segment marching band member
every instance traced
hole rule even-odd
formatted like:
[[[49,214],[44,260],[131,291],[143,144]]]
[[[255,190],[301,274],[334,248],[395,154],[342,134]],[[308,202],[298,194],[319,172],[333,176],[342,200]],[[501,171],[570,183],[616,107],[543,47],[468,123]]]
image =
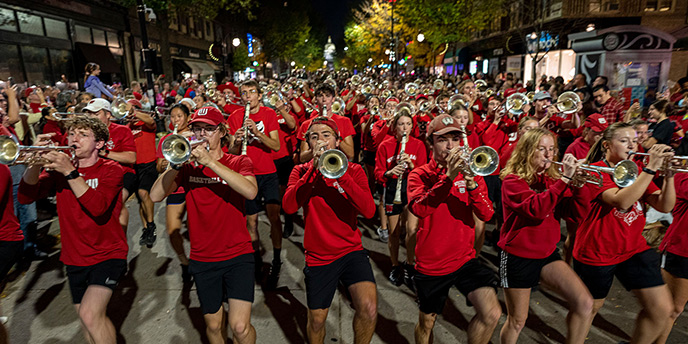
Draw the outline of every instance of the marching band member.
[[[534,128],[539,128],[539,123],[537,119],[533,117],[527,116],[523,116],[519,121],[517,132],[511,134],[507,143],[503,146],[501,150],[497,150],[500,154],[500,169],[503,169],[511,156],[520,138],[528,131]]]
[[[308,320],[307,331],[308,341],[315,344],[324,342],[327,314],[339,282],[341,281],[350,293],[355,310],[353,322],[355,343],[367,343],[371,340],[377,320],[377,297],[375,281],[367,252],[362,248],[361,234],[357,226],[357,214],[369,218],[373,216],[375,209],[374,201],[368,189],[365,175],[360,165],[347,161],[348,168],[342,177],[335,180],[324,177],[318,168],[320,158],[325,150],[338,149],[341,140],[337,125],[332,118],[318,117],[311,121],[306,133],[307,140],[314,158],[306,163],[296,166],[290,175],[289,186],[285,194],[283,203],[285,212],[294,214],[303,206],[305,227],[304,242],[306,265],[304,269],[308,309]]]
[[[258,214],[264,203],[270,224],[270,235],[273,248],[273,258],[269,273],[268,283],[273,286],[277,284],[281,268],[282,225],[280,217],[280,208],[279,179],[275,165],[272,159],[272,154],[280,150],[277,116],[271,108],[261,106],[261,90],[256,80],[248,80],[240,87],[242,101],[250,107],[249,117],[244,124],[244,109],[236,110],[227,120],[232,135],[229,152],[233,154],[241,154],[243,141],[247,140],[247,154],[253,163],[258,189],[258,193],[254,199],[248,199],[246,207],[247,227],[252,238],[255,252],[259,256]],[[261,259],[255,262],[262,266]],[[249,130],[248,139],[245,133]],[[255,273],[260,274],[260,268]]]
[[[673,308],[669,288],[664,284],[659,265],[660,258],[656,251],[650,248],[641,233],[646,222],[641,200],[661,212],[670,212],[673,208],[676,197],[672,172],[666,172],[662,188],[656,187],[652,180],[657,171],[663,164],[664,159],[672,159],[673,153],[667,152],[668,146],[656,144],[649,151],[649,162],[631,186],[618,188],[607,173],[601,173],[605,184],[600,188],[589,186],[590,192],[587,214],[578,227],[573,252],[575,270],[589,289],[594,299],[593,315],[602,307],[611,287],[615,275],[624,287],[634,293],[642,308],[636,320],[632,338],[634,343],[652,343],[664,332]],[[637,146],[636,132],[629,123],[618,122],[610,125],[603,133],[603,137],[592,146],[586,162],[595,166],[612,167],[628,157],[628,153]]]
[[[504,211],[504,220],[498,245],[502,250],[500,254],[500,268],[501,285],[504,289],[508,315],[500,334],[501,343],[516,343],[519,335],[525,325],[528,314],[531,290],[541,283],[558,293],[566,299],[570,308],[566,319],[568,331],[566,343],[584,343],[592,321],[592,297],[583,283],[567,263],[561,259],[556,246],[560,237],[560,217],[572,217],[573,199],[580,192],[577,187],[573,198],[569,187],[579,163],[571,154],[565,156],[563,174],[560,174],[558,166],[552,163],[556,155],[556,140],[553,133],[545,129],[536,128],[529,131],[521,138],[501,175],[503,179],[502,196]]]
[[[126,126],[118,124],[112,122],[111,107],[110,103],[104,99],[100,98],[96,98],[91,100],[83,110],[86,115],[98,119],[108,127],[109,137],[105,144],[104,148],[98,151],[99,156],[108,159],[116,161],[123,167],[124,171],[122,197],[122,207],[120,217],[120,223],[125,233],[128,227],[129,213],[126,204],[127,199],[136,189],[136,177],[133,165],[136,161],[136,147],[133,135],[130,129]]]
[[[369,189],[374,192],[375,184],[375,179],[374,174],[376,150],[380,143],[375,141],[372,136],[372,130],[373,126],[380,118],[380,99],[376,96],[372,96],[367,100],[366,113],[361,118],[360,122],[361,126],[361,145],[363,149],[362,155],[363,157],[363,162],[369,182]],[[373,112],[377,109],[377,115]]]
[[[255,262],[250,234],[243,226],[246,222],[244,211],[247,199],[253,199],[259,190],[253,172],[254,168],[249,157],[230,155],[222,151],[221,139],[228,134],[222,113],[214,107],[203,107],[195,112],[190,122],[195,138],[206,140],[191,150],[192,159],[198,164],[171,165],[156,181],[151,190],[151,199],[155,202],[160,202],[180,187],[184,187],[191,247],[189,269],[195,282],[206,325],[206,333],[210,343],[225,343],[227,336],[224,332],[226,317],[222,304],[226,299],[229,306],[228,319],[234,341],[238,343],[256,343],[256,332],[250,321],[252,303],[254,299],[254,276]]]
[[[292,110],[290,103],[286,103],[280,99],[276,103],[276,109],[280,147],[278,151],[272,153],[272,158],[276,168],[279,181],[280,193],[280,199],[282,198],[287,187],[289,176],[294,166],[294,154],[297,141],[295,137],[295,130],[298,124],[296,115]],[[282,234],[283,238],[288,238],[293,232],[293,215],[285,214],[284,218],[285,220]]]
[[[20,202],[26,204],[45,197],[52,191],[56,192],[58,217],[62,244],[60,259],[65,264],[73,302],[82,324],[87,341],[93,343],[116,343],[115,328],[106,314],[107,307],[114,290],[127,268],[127,240],[118,220],[123,203],[121,196],[124,171],[119,163],[99,156],[99,150],[105,149],[108,136],[107,125],[95,118],[77,117],[67,125],[68,145],[73,147],[78,169],[64,152],[52,151],[41,156],[47,161],[28,166],[20,183],[18,197]],[[40,137],[39,145],[49,143],[49,137]],[[103,107],[96,112],[102,112],[107,101],[99,98]],[[41,174],[41,167],[46,168]]]
[[[396,115],[392,121],[390,131],[395,134],[386,138],[380,145],[377,151],[375,166],[375,176],[378,182],[384,185],[385,189],[383,201],[389,227],[388,246],[392,265],[392,269],[389,275],[389,279],[395,286],[400,286],[404,280],[411,281],[405,275],[411,277],[413,273],[414,256],[418,219],[408,211],[408,203],[406,191],[408,172],[419,166],[424,165],[427,161],[425,145],[419,140],[412,136],[413,123],[412,114],[403,112]],[[407,236],[406,242],[407,254],[406,264],[402,266],[399,261],[399,240],[401,227],[406,228]],[[401,188],[400,199],[395,199],[398,182],[402,184]],[[403,153],[401,148],[404,136],[407,141]]]
[[[430,162],[411,171],[409,176],[408,193],[410,211],[420,219],[416,248],[416,268],[418,272],[414,277],[419,303],[419,321],[415,329],[415,343],[431,343],[433,337],[432,333],[437,317],[442,311],[451,286],[455,286],[476,309],[476,314],[468,325],[468,343],[488,343],[501,315],[501,311],[496,293],[497,279],[494,273],[476,259],[474,246],[475,236],[473,216],[474,211],[481,220],[488,220],[493,214],[491,203],[488,199],[485,185],[481,177],[472,177],[461,172],[461,166],[465,164],[460,154],[461,128],[453,117],[443,113],[431,121],[427,135],[433,154]]]
[[[3,209],[0,218],[0,284],[4,284],[5,278],[10,270],[22,257],[24,244],[24,236],[20,228],[19,220],[14,213],[13,188],[12,178],[10,170],[6,165],[0,165],[0,209]],[[3,323],[0,320],[0,343],[9,343],[8,335]]]

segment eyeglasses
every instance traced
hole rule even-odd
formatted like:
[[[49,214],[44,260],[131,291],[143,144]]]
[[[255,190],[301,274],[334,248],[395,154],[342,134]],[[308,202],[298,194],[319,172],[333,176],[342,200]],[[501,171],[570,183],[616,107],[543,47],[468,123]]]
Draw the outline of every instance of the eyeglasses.
[[[248,96],[249,94],[252,95],[257,93],[257,90],[253,89],[252,89],[248,91],[245,91],[241,92],[241,95],[244,96]]]
[[[202,135],[202,134],[205,130],[205,133],[210,134],[214,133],[218,128],[218,126],[214,126],[216,127],[194,127],[192,128],[192,132],[197,135]]]

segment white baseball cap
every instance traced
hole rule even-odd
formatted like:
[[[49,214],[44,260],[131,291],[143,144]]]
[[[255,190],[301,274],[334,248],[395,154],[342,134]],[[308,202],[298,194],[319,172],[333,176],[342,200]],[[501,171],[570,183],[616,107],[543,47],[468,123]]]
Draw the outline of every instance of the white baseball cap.
[[[91,100],[83,110],[86,111],[95,112],[93,113],[100,111],[101,109],[106,111],[111,112],[111,107],[110,102],[102,98],[96,98]]]

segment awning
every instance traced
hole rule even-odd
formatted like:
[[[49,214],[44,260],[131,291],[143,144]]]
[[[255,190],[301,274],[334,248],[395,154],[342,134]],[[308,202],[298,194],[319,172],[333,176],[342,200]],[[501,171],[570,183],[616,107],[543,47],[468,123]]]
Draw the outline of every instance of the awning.
[[[192,70],[191,74],[199,74],[199,76],[213,75],[216,70],[211,64],[206,61],[195,60],[191,60],[185,59],[184,61]]]
[[[120,73],[122,72],[119,64],[111,52],[107,47],[98,45],[83,43],[76,43],[76,47],[82,58],[85,63],[79,65],[84,65],[89,62],[97,63],[100,67],[102,73]]]

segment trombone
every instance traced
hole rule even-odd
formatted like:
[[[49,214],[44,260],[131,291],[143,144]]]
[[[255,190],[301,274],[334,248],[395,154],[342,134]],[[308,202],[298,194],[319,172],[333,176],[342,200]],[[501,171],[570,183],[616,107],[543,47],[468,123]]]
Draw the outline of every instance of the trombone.
[[[64,116],[84,116],[87,114],[83,113],[79,113],[61,112],[52,112],[51,115],[55,120],[60,121],[67,121],[73,119],[73,117],[61,117]]]
[[[184,163],[190,160],[192,149],[202,143],[208,141],[205,139],[191,141],[179,134],[171,134],[164,139],[161,143],[161,150],[164,158],[172,164],[179,165]]]
[[[68,151],[73,163],[75,159],[75,149],[71,146],[28,146],[20,145],[18,141],[13,137],[4,135],[0,135],[0,163],[6,165],[12,165],[23,164],[32,165],[38,163],[49,163],[50,161],[40,156],[33,155],[27,156],[22,160],[19,160],[20,155],[26,155],[29,153],[46,153],[52,151]]]
[[[590,165],[582,165],[578,168],[582,170],[591,173],[577,174],[572,179],[573,186],[577,187],[581,187],[587,183],[590,183],[599,187],[603,187],[603,182],[602,173],[606,173],[611,175],[612,179],[617,186],[622,188],[627,187],[633,184],[637,178],[638,174],[638,168],[635,162],[628,160],[623,160],[614,167],[606,167]],[[549,162],[560,166],[563,168],[563,163],[549,160]]]

